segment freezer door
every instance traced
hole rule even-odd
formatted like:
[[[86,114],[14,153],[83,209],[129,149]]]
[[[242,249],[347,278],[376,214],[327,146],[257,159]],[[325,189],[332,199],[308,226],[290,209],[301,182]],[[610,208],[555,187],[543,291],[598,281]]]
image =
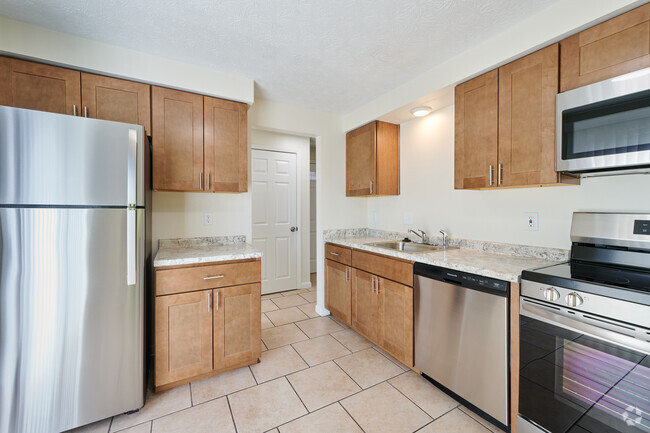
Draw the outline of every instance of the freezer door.
[[[143,327],[144,211],[120,209],[36,209],[0,208],[0,384],[0,433],[44,433],[59,432],[141,407],[144,403],[144,380]],[[129,263],[129,256],[136,263]]]
[[[125,206],[132,204],[144,207],[144,158],[145,144],[142,126],[8,107],[0,106],[0,207],[4,205]]]

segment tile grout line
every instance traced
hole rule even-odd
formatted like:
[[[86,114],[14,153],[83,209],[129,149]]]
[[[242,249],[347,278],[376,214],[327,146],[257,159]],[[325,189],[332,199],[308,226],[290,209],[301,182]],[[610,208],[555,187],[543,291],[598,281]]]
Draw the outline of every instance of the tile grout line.
[[[485,428],[492,433],[493,433],[493,430],[486,426],[478,419],[476,418],[480,417],[478,415],[473,413],[469,408],[465,408],[472,413],[465,412],[461,407],[466,407],[459,404],[458,409],[466,415],[468,416]],[[485,420],[483,420],[487,422],[489,421]],[[502,431],[501,429],[498,430]]]
[[[340,400],[336,403],[338,403],[353,421],[360,429],[361,431],[365,433],[365,431],[355,418],[351,415],[341,402],[343,400]],[[364,390],[362,389],[363,390],[359,392],[361,392]]]
[[[408,374],[408,372],[403,372],[403,373],[390,379],[386,381],[388,385],[395,389],[396,391],[402,395],[409,401],[413,404],[425,414],[431,418],[431,422],[432,422],[437,418],[435,418],[431,415],[418,404],[410,398],[404,393],[399,389],[393,385],[390,381],[391,380],[398,378],[403,375]]]
[[[229,409],[229,410],[235,431],[237,433],[238,431],[235,419],[234,420],[234,415],[232,412],[232,408],[228,396],[225,396]]]

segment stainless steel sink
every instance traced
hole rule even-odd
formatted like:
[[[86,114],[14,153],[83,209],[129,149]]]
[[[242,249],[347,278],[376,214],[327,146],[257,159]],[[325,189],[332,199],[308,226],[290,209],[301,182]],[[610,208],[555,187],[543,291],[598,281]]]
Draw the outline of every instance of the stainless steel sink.
[[[441,245],[432,245],[409,242],[393,241],[387,242],[378,242],[368,243],[364,245],[377,247],[391,250],[400,251],[411,253],[424,253],[438,251],[443,251],[452,249],[456,249],[459,247],[444,247]]]

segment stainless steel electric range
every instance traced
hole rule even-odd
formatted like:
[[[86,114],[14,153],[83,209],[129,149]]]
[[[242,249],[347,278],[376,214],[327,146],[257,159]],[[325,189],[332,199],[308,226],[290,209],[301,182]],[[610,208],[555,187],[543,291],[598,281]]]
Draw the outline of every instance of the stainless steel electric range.
[[[518,433],[607,433],[611,432],[650,433],[650,214],[574,213],[571,231],[572,246],[569,262],[522,273],[520,308],[520,357],[519,412],[517,427]]]

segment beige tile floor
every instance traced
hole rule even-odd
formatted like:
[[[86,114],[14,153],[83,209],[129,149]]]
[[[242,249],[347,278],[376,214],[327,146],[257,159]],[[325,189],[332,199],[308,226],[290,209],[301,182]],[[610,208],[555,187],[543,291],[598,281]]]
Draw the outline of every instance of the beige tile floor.
[[[74,433],[265,433],[402,433],[418,432],[425,433],[478,433],[501,432],[498,428],[483,420],[346,326],[332,317],[320,317],[314,311],[316,292],[314,280],[314,288],[263,296],[262,331],[262,359],[260,363],[159,393],[148,392],[146,405],[136,414],[118,416],[77,429]]]

